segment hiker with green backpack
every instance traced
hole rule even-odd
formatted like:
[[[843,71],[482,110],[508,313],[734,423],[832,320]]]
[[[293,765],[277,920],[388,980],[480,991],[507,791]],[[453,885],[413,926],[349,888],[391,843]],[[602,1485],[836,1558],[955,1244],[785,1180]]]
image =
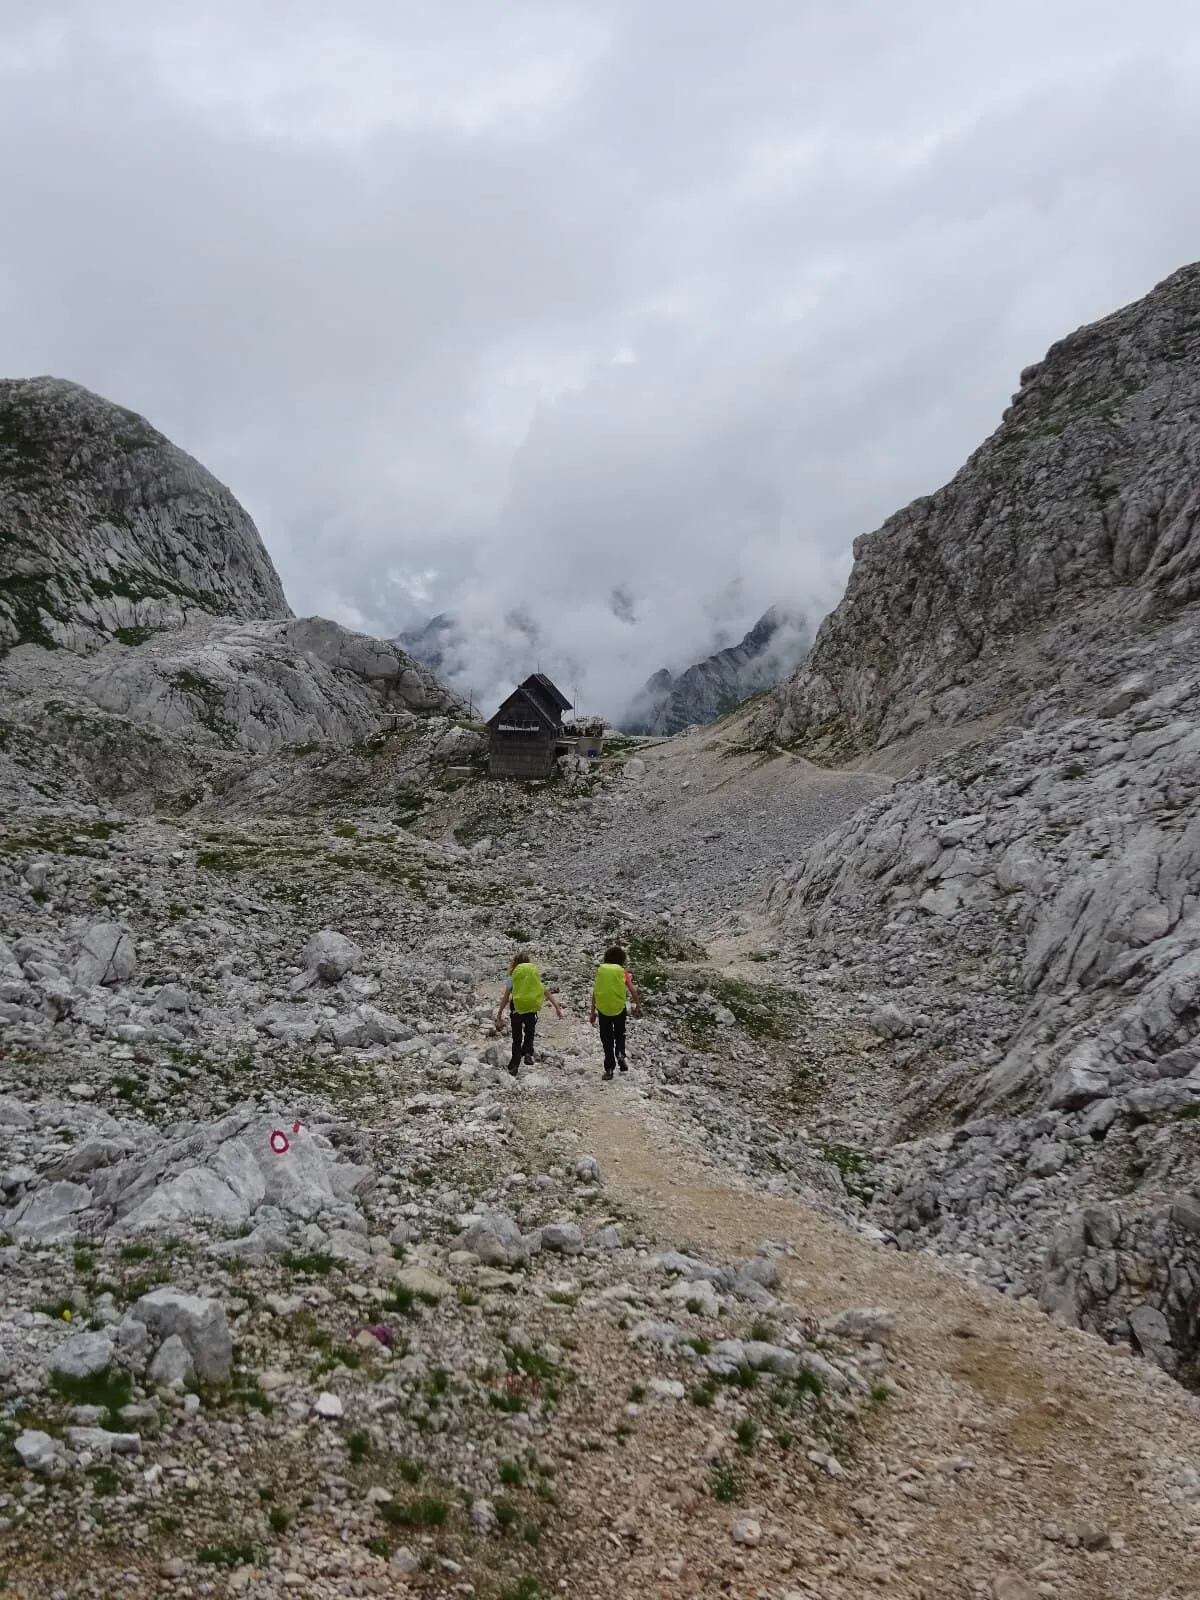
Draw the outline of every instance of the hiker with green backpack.
[[[534,1037],[538,1015],[545,1000],[549,999],[559,1019],[564,1015],[553,994],[547,990],[527,951],[515,955],[510,965],[509,974],[495,1020],[499,1029],[505,1006],[509,1004],[512,1035],[512,1056],[507,1070],[516,1078],[521,1062],[532,1064],[534,1060]]]
[[[640,999],[631,974],[626,966],[626,952],[620,947],[614,946],[607,949],[596,971],[589,1020],[592,1027],[596,1026],[598,1020],[604,1055],[604,1080],[611,1080],[617,1066],[622,1074],[627,1071],[626,1050],[627,1001],[632,999],[635,1017],[641,1015]]]

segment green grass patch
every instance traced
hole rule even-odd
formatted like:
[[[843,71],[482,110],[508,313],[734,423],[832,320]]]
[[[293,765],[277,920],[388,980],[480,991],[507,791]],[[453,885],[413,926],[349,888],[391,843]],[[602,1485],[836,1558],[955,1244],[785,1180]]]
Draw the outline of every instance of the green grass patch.
[[[394,1525],[413,1528],[443,1527],[449,1515],[450,1507],[448,1500],[435,1496],[416,1496],[404,1501],[390,1501],[381,1505],[380,1512],[384,1519]]]
[[[752,1453],[757,1443],[758,1437],[758,1425],[752,1417],[746,1417],[739,1420],[734,1430],[734,1435],[739,1448],[745,1453]]]
[[[201,1547],[196,1554],[196,1563],[225,1569],[230,1568],[253,1565],[255,1557],[254,1546],[248,1543],[227,1543]]]
[[[335,1261],[332,1256],[318,1252],[298,1255],[288,1252],[281,1257],[282,1264],[291,1270],[310,1276],[326,1276],[334,1269]]]
[[[113,1419],[130,1400],[132,1384],[129,1375],[109,1369],[86,1377],[79,1377],[57,1372],[49,1374],[49,1385],[59,1397],[70,1404],[103,1407]]]
[[[534,1578],[526,1576],[504,1586],[500,1591],[499,1600],[541,1600],[543,1592],[539,1584]]]
[[[871,1163],[866,1155],[852,1147],[840,1143],[815,1140],[814,1145],[822,1159],[835,1167],[839,1173],[848,1194],[866,1203],[872,1199],[875,1187],[871,1177]]]

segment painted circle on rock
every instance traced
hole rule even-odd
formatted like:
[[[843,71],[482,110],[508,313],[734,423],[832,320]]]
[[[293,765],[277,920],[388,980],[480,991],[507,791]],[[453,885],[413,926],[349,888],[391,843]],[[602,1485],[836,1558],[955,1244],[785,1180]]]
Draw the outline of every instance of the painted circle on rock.
[[[273,1152],[281,1154],[287,1152],[291,1146],[287,1136],[282,1130],[276,1129],[271,1133],[269,1141]]]

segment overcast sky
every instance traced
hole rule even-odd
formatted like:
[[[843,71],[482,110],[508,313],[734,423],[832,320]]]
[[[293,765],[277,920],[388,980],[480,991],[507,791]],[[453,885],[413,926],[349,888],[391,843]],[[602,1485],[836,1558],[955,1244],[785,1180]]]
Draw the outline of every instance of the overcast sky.
[[[1200,7],[1192,0],[575,0],[59,0],[0,0],[0,372],[68,376],[138,410],[227,481],[257,521],[295,607],[387,635],[443,607],[465,619],[468,685],[487,701],[537,660],[590,708],[613,711],[656,666],[678,667],[743,631],[770,602],[827,610],[844,584],[851,538],[948,477],[997,422],[1021,370],[1066,331],[1127,301],[1200,253]]]

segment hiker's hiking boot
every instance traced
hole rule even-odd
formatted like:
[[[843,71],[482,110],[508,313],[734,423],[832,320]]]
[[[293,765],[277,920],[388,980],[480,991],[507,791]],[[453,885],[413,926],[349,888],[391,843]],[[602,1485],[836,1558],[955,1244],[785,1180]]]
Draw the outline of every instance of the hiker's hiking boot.
[[[535,1064],[535,1054],[531,1051],[525,1055],[523,1059],[525,1064],[531,1066]]]
[[[508,1070],[509,1074],[515,1078],[518,1076],[519,1068],[519,1064],[515,1063],[510,1063],[507,1070]]]
[[[619,1068],[620,1072],[625,1073],[628,1069],[626,1059],[623,1055],[619,1059]]]
[[[604,1081],[612,1081],[614,1074],[612,1069],[604,1069],[603,1076]]]

